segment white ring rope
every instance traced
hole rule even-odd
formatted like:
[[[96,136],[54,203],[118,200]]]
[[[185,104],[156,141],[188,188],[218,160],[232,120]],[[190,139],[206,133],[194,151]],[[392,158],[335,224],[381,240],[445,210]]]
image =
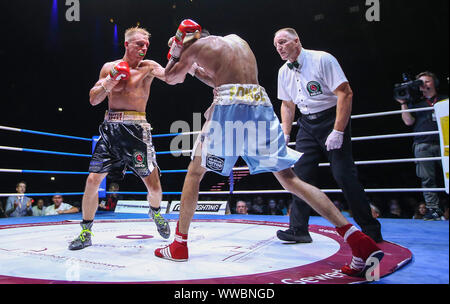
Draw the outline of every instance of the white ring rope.
[[[415,162],[436,161],[441,161],[443,157],[428,157],[424,158],[415,158],[397,159],[375,160],[359,161],[355,161],[355,165],[366,165],[381,164],[398,163]],[[236,167],[232,169],[234,170],[232,171],[242,171],[250,169],[247,167]],[[319,163],[319,167],[325,167],[330,166],[330,165],[329,161],[328,163]],[[0,171],[1,173],[1,168]]]
[[[423,132],[418,132],[400,133],[394,134],[376,135],[372,136],[352,137],[351,140],[354,141],[362,141],[366,140],[383,139],[395,138],[406,137],[412,137],[417,136],[430,135],[439,134],[439,131],[425,131]],[[295,145],[295,142],[291,142],[287,145],[292,146],[290,145]]]
[[[394,192],[425,192],[423,191],[432,192],[440,192],[445,191],[445,188],[379,188],[377,189],[365,189],[365,192],[370,193],[387,192],[385,193]],[[233,194],[257,194],[261,193],[276,194],[290,194],[291,192],[284,190],[251,190],[249,191],[245,190],[243,191],[232,191]],[[230,194],[230,191],[200,191],[199,194]],[[319,189],[323,192],[328,193],[342,193],[342,189]]]
[[[404,137],[408,137],[426,135],[430,135],[439,134],[439,131],[426,131],[424,132],[420,132],[400,133],[394,134],[378,135],[372,136],[356,137],[352,137],[352,141],[358,141],[367,140],[380,139],[395,138]]]
[[[394,115],[403,113],[408,112],[408,113],[415,112],[428,111],[432,111],[435,109],[431,107],[427,107],[425,108],[410,109],[404,110],[399,110],[383,112],[372,113],[366,114],[352,115],[351,118],[352,119],[366,118],[373,117],[385,116],[390,115]]]
[[[18,151],[21,151],[19,152],[23,151],[23,148],[14,147],[4,146],[0,146],[0,150]]]
[[[10,127],[4,126],[0,126],[0,130],[3,130],[17,132],[21,132],[21,129],[17,128]]]

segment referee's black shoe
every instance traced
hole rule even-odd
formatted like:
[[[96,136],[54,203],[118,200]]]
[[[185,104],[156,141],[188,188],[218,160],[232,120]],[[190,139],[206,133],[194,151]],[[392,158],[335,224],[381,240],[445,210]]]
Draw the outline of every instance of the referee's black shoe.
[[[372,232],[366,231],[368,232],[363,232],[371,238],[377,243],[380,243],[384,241],[382,236],[381,233],[382,232],[377,231],[379,232]]]
[[[297,231],[289,228],[289,229],[283,231],[278,229],[277,233],[277,237],[281,240],[289,242],[302,243],[311,243],[312,239],[309,233],[310,232],[301,231]]]

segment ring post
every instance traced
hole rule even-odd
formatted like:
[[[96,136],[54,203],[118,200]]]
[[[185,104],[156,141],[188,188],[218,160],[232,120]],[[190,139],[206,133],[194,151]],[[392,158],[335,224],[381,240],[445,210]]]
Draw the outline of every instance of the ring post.
[[[230,196],[233,192],[234,188],[234,186],[233,171],[232,171],[229,178],[230,190]]]
[[[447,99],[434,104],[435,113],[437,120],[438,128],[440,136],[440,144],[442,160],[442,167],[444,176],[445,192],[449,195],[449,99]]]
[[[98,192],[98,197],[101,198],[105,198],[106,196],[106,176],[101,183]],[[94,153],[95,147],[100,137],[98,136],[93,136],[92,139],[92,154]]]

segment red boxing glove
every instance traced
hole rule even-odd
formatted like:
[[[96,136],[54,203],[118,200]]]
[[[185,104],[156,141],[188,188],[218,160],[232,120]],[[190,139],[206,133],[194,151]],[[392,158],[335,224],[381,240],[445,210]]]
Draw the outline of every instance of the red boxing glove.
[[[175,41],[180,44],[182,45],[187,33],[193,33],[197,31],[200,32],[202,30],[200,25],[194,21],[190,19],[184,19],[180,24],[178,28],[177,32],[175,36]]]
[[[191,33],[200,32],[202,30],[200,25],[194,21],[190,19],[186,19],[181,22],[179,26],[176,34],[172,42],[171,48],[168,53],[167,58],[169,61],[173,56],[174,60],[175,60],[179,58],[183,47],[183,42],[187,34]]]
[[[130,69],[128,63],[124,61],[121,61],[113,67],[110,71],[109,76],[114,80],[127,80],[130,76]]]

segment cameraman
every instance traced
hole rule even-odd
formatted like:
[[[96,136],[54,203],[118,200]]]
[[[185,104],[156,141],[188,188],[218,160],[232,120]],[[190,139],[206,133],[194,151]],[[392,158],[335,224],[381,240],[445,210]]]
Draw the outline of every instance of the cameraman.
[[[437,88],[439,84],[437,78],[433,73],[426,71],[416,76],[416,80],[420,80],[424,83],[420,87],[421,97],[408,100],[395,99],[401,104],[401,110],[418,108],[433,107],[435,103],[447,98],[446,96],[438,95]],[[434,111],[421,111],[412,113],[406,112],[402,113],[402,119],[407,126],[413,126],[413,132],[437,131],[438,127]],[[441,157],[440,146],[440,139],[438,134],[433,135],[425,135],[415,136],[413,146],[414,154],[416,158],[437,157]],[[436,165],[436,161],[424,161],[422,162],[416,162],[416,174],[421,180],[422,188],[437,188],[436,176],[437,170]],[[443,214],[442,210],[440,209],[438,192],[422,192],[426,203],[427,212],[423,220],[440,220]]]

